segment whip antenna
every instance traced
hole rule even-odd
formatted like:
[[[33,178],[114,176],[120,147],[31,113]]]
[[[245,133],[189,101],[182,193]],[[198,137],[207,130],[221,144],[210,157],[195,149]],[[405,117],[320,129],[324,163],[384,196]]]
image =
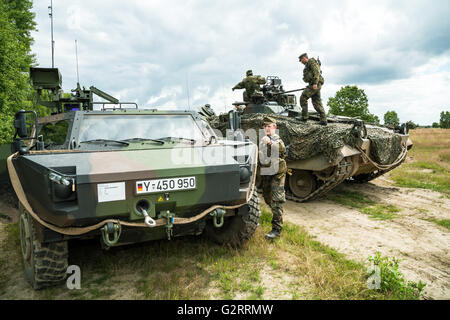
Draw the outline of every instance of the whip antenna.
[[[77,40],[75,38],[75,43],[76,59],[76,63],[77,79],[77,83],[79,83],[79,77],[78,62],[77,44]]]
[[[190,109],[190,103],[189,88],[189,83],[188,74],[186,74],[186,81],[187,93],[188,105],[190,111],[191,107]]]
[[[53,36],[53,9],[52,0],[51,0],[51,4],[52,5],[48,6],[48,11],[49,17],[51,20],[51,36],[52,54],[52,68],[54,68],[54,44],[55,44]]]

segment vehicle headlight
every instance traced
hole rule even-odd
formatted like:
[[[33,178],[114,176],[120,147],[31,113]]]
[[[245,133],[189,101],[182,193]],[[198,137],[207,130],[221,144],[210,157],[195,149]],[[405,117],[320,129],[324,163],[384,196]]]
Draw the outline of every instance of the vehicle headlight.
[[[247,183],[249,181],[251,174],[251,172],[248,166],[241,166],[240,169],[240,183]]]

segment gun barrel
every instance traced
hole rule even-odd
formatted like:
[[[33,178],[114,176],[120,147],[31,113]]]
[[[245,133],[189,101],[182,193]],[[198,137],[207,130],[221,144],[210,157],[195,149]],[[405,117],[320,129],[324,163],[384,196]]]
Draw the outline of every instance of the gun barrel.
[[[304,88],[298,89],[287,91],[281,92],[276,94],[276,95],[290,93],[304,90],[305,89],[306,89],[306,87]]]

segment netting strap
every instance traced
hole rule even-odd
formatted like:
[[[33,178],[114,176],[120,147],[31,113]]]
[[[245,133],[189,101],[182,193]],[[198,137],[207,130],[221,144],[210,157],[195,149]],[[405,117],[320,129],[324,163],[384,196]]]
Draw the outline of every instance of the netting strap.
[[[376,162],[371,159],[364,151],[361,147],[357,146],[357,148],[361,153],[362,157],[376,167],[377,169],[382,170],[388,170],[402,162],[405,158],[407,153],[407,150],[406,143],[402,143],[402,150],[400,154],[395,161],[391,164],[387,165],[383,165]]]

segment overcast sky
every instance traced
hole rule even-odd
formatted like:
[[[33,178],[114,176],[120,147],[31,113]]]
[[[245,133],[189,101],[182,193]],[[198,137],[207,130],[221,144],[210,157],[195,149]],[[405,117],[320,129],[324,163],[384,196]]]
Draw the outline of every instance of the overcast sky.
[[[450,109],[450,0],[414,1],[360,1],[274,1],[219,1],[69,0],[53,0],[55,53],[55,66],[59,68],[63,76],[63,87],[66,92],[76,86],[75,38],[78,43],[80,83],[87,87],[93,85],[124,101],[137,102],[141,107],[195,109],[209,102],[218,113],[229,110],[233,101],[242,101],[242,90],[231,91],[232,87],[243,78],[247,69],[263,76],[276,75],[282,78],[285,90],[303,87],[302,74],[303,66],[298,61],[298,56],[305,51],[312,57],[320,56],[325,84],[322,89],[324,108],[329,98],[344,85],[356,85],[365,91],[369,100],[369,110],[383,119],[385,111],[396,110],[402,122],[409,120],[425,125],[438,122],[440,112]],[[40,67],[51,67],[50,20],[48,14],[49,0],[33,1],[38,31],[33,33],[35,41],[33,49]]]

